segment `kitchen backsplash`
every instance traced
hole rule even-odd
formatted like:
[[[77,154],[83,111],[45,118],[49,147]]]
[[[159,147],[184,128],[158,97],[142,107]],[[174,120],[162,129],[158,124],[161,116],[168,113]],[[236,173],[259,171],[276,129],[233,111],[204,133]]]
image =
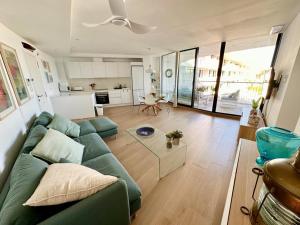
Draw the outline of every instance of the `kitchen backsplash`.
[[[91,87],[89,86],[91,83],[95,83],[96,84],[95,89],[103,89],[107,88],[108,89],[112,89],[120,84],[123,86],[125,85],[127,88],[131,88],[132,86],[132,80],[129,78],[104,78],[106,79],[97,78],[95,79],[69,79],[69,84],[71,87],[78,86],[83,87],[85,91],[87,91],[91,90]]]

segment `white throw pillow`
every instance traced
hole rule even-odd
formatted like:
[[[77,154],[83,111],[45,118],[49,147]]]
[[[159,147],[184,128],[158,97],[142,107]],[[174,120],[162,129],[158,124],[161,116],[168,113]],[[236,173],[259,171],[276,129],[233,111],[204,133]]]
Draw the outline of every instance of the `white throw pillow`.
[[[44,137],[36,146],[31,152],[31,154],[38,157],[53,163],[59,162],[62,158],[67,160],[71,162],[81,164],[84,149],[84,145],[81,144],[73,140],[67,136],[60,132],[52,129],[49,129]]]
[[[101,190],[117,181],[117,177],[102,174],[97,171],[81,165],[70,163],[56,163],[49,166],[45,174],[41,180],[40,183],[33,194],[23,205],[34,206],[41,206],[56,205],[64,203],[78,200],[83,199]]]

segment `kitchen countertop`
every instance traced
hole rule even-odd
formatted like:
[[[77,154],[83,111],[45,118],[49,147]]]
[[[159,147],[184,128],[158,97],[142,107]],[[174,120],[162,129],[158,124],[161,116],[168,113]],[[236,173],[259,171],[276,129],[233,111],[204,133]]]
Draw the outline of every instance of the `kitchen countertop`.
[[[95,93],[92,91],[71,91],[69,92],[61,92],[60,95],[56,96],[53,97],[67,96],[71,96],[86,95],[91,95]]]

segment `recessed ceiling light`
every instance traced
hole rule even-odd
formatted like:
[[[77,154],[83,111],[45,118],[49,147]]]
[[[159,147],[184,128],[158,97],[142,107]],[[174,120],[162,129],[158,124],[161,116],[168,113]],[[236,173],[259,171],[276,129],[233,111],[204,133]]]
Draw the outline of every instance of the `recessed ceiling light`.
[[[278,34],[279,33],[283,30],[284,26],[285,25],[275,25],[277,26],[272,26],[270,33],[270,35],[274,34]]]

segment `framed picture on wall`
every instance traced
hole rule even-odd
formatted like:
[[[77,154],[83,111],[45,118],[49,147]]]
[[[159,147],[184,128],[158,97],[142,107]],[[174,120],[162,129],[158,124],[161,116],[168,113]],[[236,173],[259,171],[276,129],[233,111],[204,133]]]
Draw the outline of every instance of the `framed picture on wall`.
[[[1,53],[6,69],[8,75],[13,88],[19,105],[21,105],[28,101],[30,97],[24,77],[21,68],[17,55],[16,50],[4,44],[1,44]]]
[[[11,90],[9,86],[8,76],[4,67],[1,56],[0,57],[0,120],[1,120],[9,114],[15,110],[15,107]]]
[[[51,70],[50,66],[48,62],[44,60],[42,60],[43,67],[45,71],[50,72],[51,72]]]

